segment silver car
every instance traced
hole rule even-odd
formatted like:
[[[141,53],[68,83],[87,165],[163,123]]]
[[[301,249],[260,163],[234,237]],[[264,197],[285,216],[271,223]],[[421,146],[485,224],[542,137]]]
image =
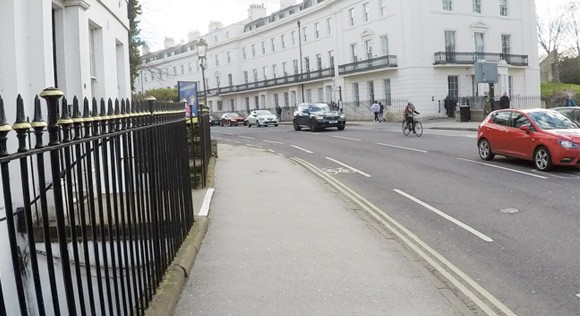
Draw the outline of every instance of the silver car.
[[[255,110],[251,111],[247,118],[247,126],[250,127],[255,124],[258,127],[271,125],[276,126],[279,124],[276,115],[267,110]]]

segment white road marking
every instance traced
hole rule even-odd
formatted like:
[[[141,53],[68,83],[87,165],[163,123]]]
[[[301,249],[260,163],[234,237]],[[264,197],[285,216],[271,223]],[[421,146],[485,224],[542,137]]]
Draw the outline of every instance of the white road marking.
[[[504,170],[531,176],[543,179],[548,179],[548,177],[537,175],[534,174],[521,171],[500,166],[495,165],[487,163],[480,162],[462,158],[457,158],[457,159],[464,161],[478,164],[490,167],[492,167]]]
[[[246,139],[256,139],[254,137],[240,136],[238,136],[238,137]]]
[[[223,134],[232,136],[235,134],[231,133],[225,132],[220,132]]]
[[[293,147],[297,149],[301,150],[305,152],[310,153],[312,154],[313,152],[303,148],[293,145],[290,146]]]
[[[552,172],[551,174],[550,172],[550,176],[561,179],[580,179],[580,176],[574,174],[569,172],[563,172],[563,174],[568,174],[571,176],[561,176]],[[535,173],[539,173],[542,172],[536,169],[532,169],[530,170]]]
[[[275,153],[275,151],[271,149],[269,149],[267,150],[273,153]]]
[[[352,138],[348,137],[336,136],[332,136],[332,137],[341,139],[350,140],[357,141],[361,141],[361,139]]]
[[[206,216],[208,215],[211,199],[213,195],[214,191],[214,188],[209,188],[206,192],[202,205],[198,214],[200,216]]]
[[[262,140],[265,142],[279,144],[284,144],[284,143],[276,141],[268,140]]]
[[[575,295],[580,298],[580,293],[578,294]]]
[[[390,147],[400,149],[414,151],[425,153],[428,153],[428,151],[412,148],[400,146],[387,144],[381,143],[377,143],[378,145]]]
[[[325,157],[325,158],[334,162],[350,169],[356,172],[361,174],[362,175],[367,177],[371,177],[372,176],[359,170],[355,168],[343,163],[329,157]]]
[[[493,240],[489,237],[469,226],[454,218],[450,216],[430,205],[398,189],[394,189],[393,191],[417,203],[426,208],[457,225],[487,242],[492,242]]]

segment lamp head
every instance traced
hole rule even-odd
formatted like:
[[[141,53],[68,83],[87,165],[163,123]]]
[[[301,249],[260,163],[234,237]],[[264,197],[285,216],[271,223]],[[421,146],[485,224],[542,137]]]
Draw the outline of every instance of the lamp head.
[[[207,49],[208,46],[206,42],[202,37],[198,42],[197,45],[198,54],[199,58],[204,58],[206,57]]]

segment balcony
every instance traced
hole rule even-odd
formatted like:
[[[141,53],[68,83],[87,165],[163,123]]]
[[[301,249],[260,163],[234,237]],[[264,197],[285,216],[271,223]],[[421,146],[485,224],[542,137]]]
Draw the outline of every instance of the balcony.
[[[487,62],[496,62],[505,61],[507,64],[515,66],[528,66],[528,56],[526,55],[505,54],[499,53],[463,52],[436,52],[434,55],[434,65],[454,64],[458,64],[462,65],[467,64],[473,64],[479,60],[484,60]]]
[[[243,92],[250,90],[267,88],[289,84],[302,83],[315,80],[334,77],[334,66],[329,68],[326,68],[307,72],[300,74],[289,75],[282,77],[280,77],[238,85],[214,89],[208,89],[208,96],[222,94]],[[201,95],[203,95],[202,91]]]
[[[386,55],[381,57],[372,58],[347,64],[339,65],[339,74],[342,75],[350,74],[368,71],[385,68],[393,67],[397,67],[397,55]]]

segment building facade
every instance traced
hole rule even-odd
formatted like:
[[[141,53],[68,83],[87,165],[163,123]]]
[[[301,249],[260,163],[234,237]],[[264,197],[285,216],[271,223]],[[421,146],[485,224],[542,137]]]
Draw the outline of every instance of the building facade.
[[[30,106],[34,97],[47,87],[57,87],[68,97],[76,96],[80,99],[86,98],[129,98],[131,94],[129,69],[128,38],[129,24],[126,0],[49,0],[33,1],[1,0],[0,5],[0,30],[2,45],[0,52],[0,94],[7,105],[15,102],[17,95],[21,94],[25,104]],[[32,115],[32,107],[27,106],[27,113]],[[6,114],[8,118],[14,117],[11,112]],[[15,107],[7,106],[7,111]]]
[[[300,3],[286,0],[281,2],[281,10],[266,16],[264,6],[251,5],[247,20],[225,27],[210,27],[209,33],[202,36],[208,45],[205,69],[207,104],[213,112],[235,111],[244,112],[257,108],[291,107],[303,101],[337,102],[349,116],[367,116],[372,99],[394,106],[391,110],[400,111],[410,98],[423,114],[441,114],[441,102],[447,95],[459,99],[483,97],[489,93],[489,84],[476,82],[475,63],[481,60],[497,64],[498,78],[494,91],[497,99],[506,91],[510,96],[523,96],[539,101],[540,91],[540,77],[535,26],[536,18],[534,1],[524,0],[465,1],[451,0],[306,0]],[[176,87],[178,81],[198,81],[203,88],[196,47],[198,38],[190,38],[190,43],[143,55],[143,69],[136,85],[138,93],[161,87]],[[523,107],[538,105],[520,104]]]

